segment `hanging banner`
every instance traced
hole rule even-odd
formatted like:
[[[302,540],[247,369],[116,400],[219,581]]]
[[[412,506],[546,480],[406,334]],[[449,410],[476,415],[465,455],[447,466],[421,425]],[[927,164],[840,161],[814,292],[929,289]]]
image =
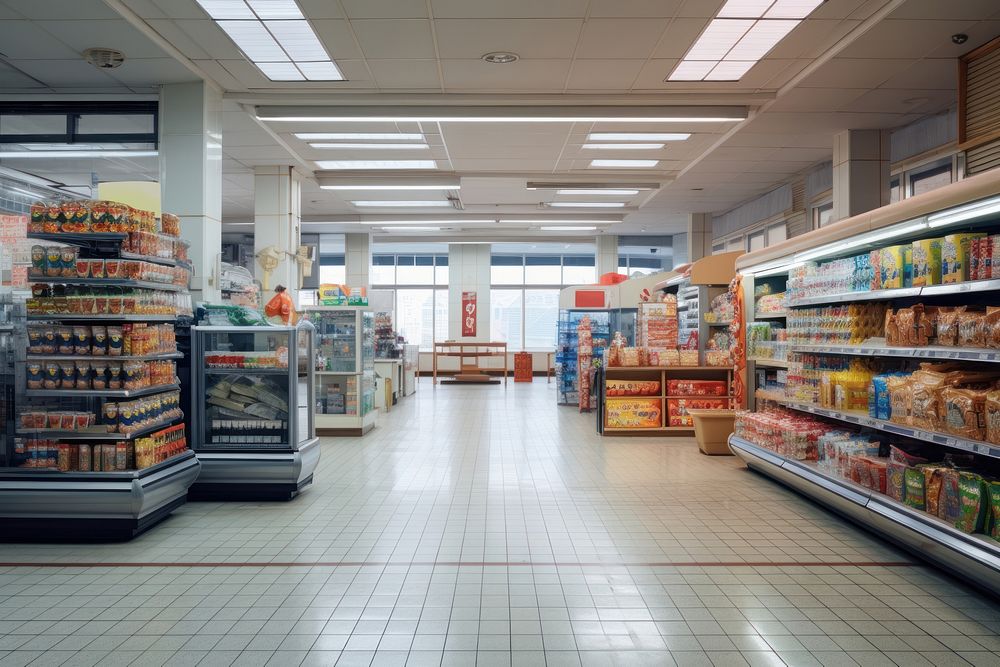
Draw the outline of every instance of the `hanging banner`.
[[[462,295],[462,337],[475,337],[477,329],[477,293],[474,291],[464,291]]]

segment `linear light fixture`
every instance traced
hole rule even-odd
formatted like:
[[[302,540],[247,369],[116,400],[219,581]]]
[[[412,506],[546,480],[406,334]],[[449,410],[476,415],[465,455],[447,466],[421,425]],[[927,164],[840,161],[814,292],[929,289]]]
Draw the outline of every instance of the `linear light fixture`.
[[[636,195],[641,191],[638,189],[605,189],[583,188],[566,188],[556,190],[556,195],[582,195],[605,196],[632,196]]]
[[[440,231],[441,227],[431,226],[385,226],[381,229],[388,231]]]
[[[341,81],[344,77],[294,0],[196,0],[202,8],[231,39],[247,58],[271,81]]]
[[[657,150],[665,148],[663,143],[587,143],[581,147],[586,150]]]
[[[607,122],[624,123],[714,123],[737,122],[747,119],[746,107],[694,107],[676,106],[672,107],[554,106],[504,106],[490,107],[468,106],[369,106],[299,107],[263,106],[256,109],[257,119],[267,122],[388,122],[541,123]]]
[[[309,144],[312,148],[323,149],[339,149],[362,150],[424,150],[429,149],[429,145],[417,143],[331,143],[313,142]]]
[[[318,132],[314,133],[295,133],[294,136],[299,139],[305,141],[394,141],[399,142],[404,141],[425,142],[425,135],[420,133],[341,133]]]
[[[492,224],[498,221],[494,218],[489,218],[485,219],[416,219],[408,220],[404,219],[376,220],[366,219],[354,221],[349,221],[350,224],[375,225],[381,226],[388,225],[447,225],[452,226],[460,224]]]
[[[157,150],[110,150],[92,149],[90,150],[39,150],[17,151],[0,151],[0,159],[9,158],[104,158],[113,157],[118,158],[141,157],[154,157],[159,155]]]
[[[408,173],[400,173],[358,176],[340,175],[325,175],[321,173],[316,175],[318,184],[321,189],[332,190],[365,190],[369,191],[394,190],[404,191],[411,190],[415,191],[424,190],[433,191],[458,190],[462,187],[460,177],[453,174],[443,174],[423,175]]]
[[[526,190],[592,190],[596,194],[610,192],[623,189],[643,191],[648,190],[656,190],[661,187],[661,183],[655,182],[584,181],[575,182],[570,181],[527,181]]]
[[[622,202],[550,202],[545,205],[555,208],[622,208],[626,206],[626,204]]]
[[[460,185],[414,185],[394,183],[389,183],[385,184],[351,185],[350,184],[338,185],[320,185],[320,189],[329,190],[370,191],[434,191],[455,190],[460,189]]]
[[[825,0],[728,0],[690,48],[682,60],[668,76],[667,81],[733,81],[741,79],[750,69]]]
[[[658,164],[659,160],[641,160],[619,159],[595,159],[590,162],[590,167],[621,168],[650,168],[654,167]]]
[[[328,161],[316,161],[317,166],[321,169],[334,170],[364,170],[397,169],[402,170],[407,169],[436,169],[437,163],[433,160],[332,160]]]
[[[1000,213],[1000,197],[994,197],[933,214],[928,216],[928,224],[932,229],[985,216]]]
[[[560,219],[556,218],[536,219],[526,219],[500,218],[498,222],[503,223],[510,223],[551,225],[562,224],[617,224],[623,221],[620,219]]]
[[[539,228],[542,231],[594,231],[598,228],[595,226],[543,226]]]
[[[896,238],[917,232],[927,228],[927,223],[923,221],[916,222],[912,221],[863,235],[851,240],[828,244],[815,249],[795,254],[794,257],[795,261],[800,263],[842,254],[848,250],[869,244]]]
[[[587,137],[587,142],[599,142],[603,141],[614,142],[641,141],[652,141],[656,142],[675,141],[681,141],[686,140],[691,136],[690,133],[589,133]]]
[[[357,207],[400,208],[419,208],[438,207],[443,208],[448,207],[452,207],[452,202],[445,200],[355,200],[350,203]]]

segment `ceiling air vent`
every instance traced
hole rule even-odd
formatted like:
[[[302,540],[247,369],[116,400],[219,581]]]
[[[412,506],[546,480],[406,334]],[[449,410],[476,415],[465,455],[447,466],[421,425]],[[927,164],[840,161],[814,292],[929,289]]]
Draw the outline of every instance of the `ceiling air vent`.
[[[100,69],[113,69],[121,66],[125,59],[124,54],[118,50],[106,48],[90,48],[83,51],[83,56],[86,62]]]

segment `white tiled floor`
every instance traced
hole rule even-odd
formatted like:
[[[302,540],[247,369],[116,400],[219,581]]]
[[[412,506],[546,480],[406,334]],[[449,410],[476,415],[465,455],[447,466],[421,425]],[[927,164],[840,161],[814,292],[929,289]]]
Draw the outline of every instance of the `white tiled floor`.
[[[365,438],[327,440],[314,486],[291,503],[201,503],[185,505],[171,519],[130,543],[106,545],[0,545],[0,562],[109,563],[114,567],[0,568],[0,665],[286,665],[307,664],[372,665],[1000,665],[1000,606],[771,482],[744,470],[734,458],[705,458],[688,439],[599,438],[591,416],[555,406],[554,386],[537,381],[530,385],[432,388],[426,380]]]

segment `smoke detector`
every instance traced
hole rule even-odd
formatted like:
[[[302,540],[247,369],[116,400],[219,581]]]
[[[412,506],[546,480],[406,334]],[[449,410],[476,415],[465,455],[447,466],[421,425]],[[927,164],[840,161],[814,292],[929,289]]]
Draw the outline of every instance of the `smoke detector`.
[[[102,69],[113,69],[119,67],[124,63],[125,55],[120,51],[114,49],[97,47],[86,49],[83,53],[84,60],[95,67]]]
[[[486,62],[496,64],[508,64],[516,61],[520,58],[517,54],[509,52],[492,52],[482,55],[481,59]]]

